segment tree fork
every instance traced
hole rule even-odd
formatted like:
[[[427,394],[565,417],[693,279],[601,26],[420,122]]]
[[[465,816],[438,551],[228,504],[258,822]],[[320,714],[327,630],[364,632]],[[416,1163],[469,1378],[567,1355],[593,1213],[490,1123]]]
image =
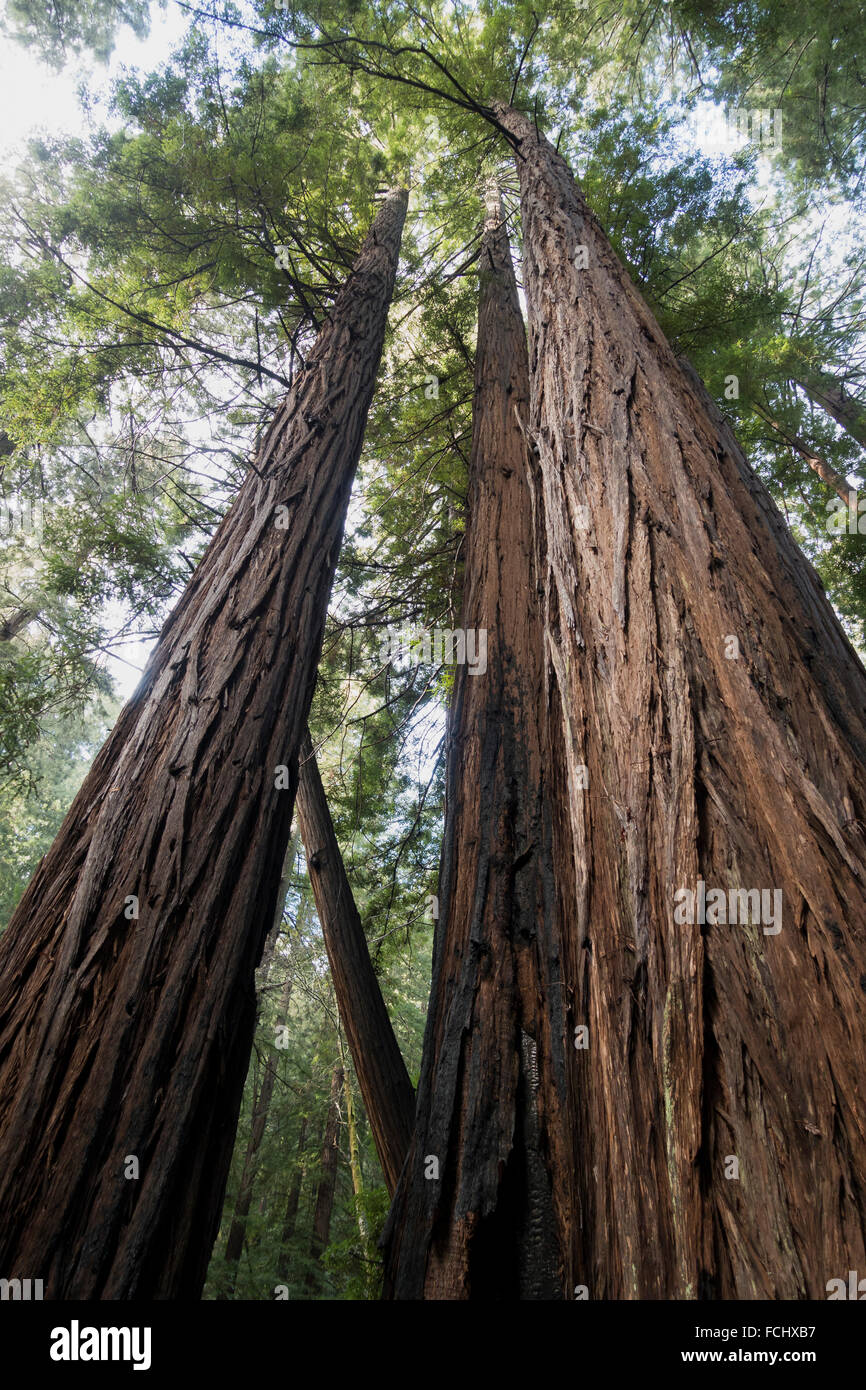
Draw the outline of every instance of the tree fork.
[[[407,199],[402,189],[387,197],[309,357],[266,432],[258,457],[164,629],[139,688],[121,714],[0,943],[0,1269],[43,1279],[47,1299],[199,1297],[220,1214],[255,1022],[254,970],[273,918],[296,789],[298,751],[313,691],[328,601],[385,331]],[[139,1180],[123,1177],[128,1155],[139,1159]]]

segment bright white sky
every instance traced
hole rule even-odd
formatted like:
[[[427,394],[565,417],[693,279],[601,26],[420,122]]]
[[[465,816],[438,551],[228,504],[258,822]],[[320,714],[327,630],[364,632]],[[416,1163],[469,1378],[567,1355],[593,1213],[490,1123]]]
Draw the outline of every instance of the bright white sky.
[[[165,11],[153,8],[151,35],[142,42],[125,26],[117,32],[115,49],[108,66],[93,65],[86,71],[76,66],[57,73],[37,60],[32,49],[0,37],[0,148],[4,153],[21,145],[25,137],[39,130],[54,134],[82,132],[87,128],[76,95],[82,75],[95,87],[102,87],[119,74],[122,67],[152,70],[167,58],[184,33],[191,16],[170,0]]]

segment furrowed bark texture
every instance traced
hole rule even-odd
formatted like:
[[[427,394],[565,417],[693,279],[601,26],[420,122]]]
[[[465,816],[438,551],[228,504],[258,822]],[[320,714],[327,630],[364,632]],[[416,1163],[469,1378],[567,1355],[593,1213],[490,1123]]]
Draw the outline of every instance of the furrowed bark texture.
[[[822,1298],[829,1278],[863,1267],[866,1200],[866,959],[864,763],[866,759],[866,676],[810,567],[699,379],[681,367],[582,197],[565,162],[524,116],[502,105],[496,115],[518,139],[532,401],[531,436],[537,452],[538,482],[533,504],[544,605],[544,708],[561,729],[566,758],[551,758],[558,887],[573,907],[561,926],[562,997],[548,999],[554,1048],[537,1052],[542,1098],[550,1075],[578,1157],[574,1170],[550,1167],[565,1290],[584,1283],[591,1298]],[[781,932],[735,903],[739,921],[675,922],[676,890],[701,890],[766,890],[782,892]],[[587,1049],[572,1046],[574,1028],[588,1026]]]
[[[543,624],[534,551],[530,457],[524,433],[530,412],[527,350],[507,235],[496,199],[488,205],[483,236],[462,626],[487,629],[488,663],[485,675],[457,666],[450,720],[445,823],[432,987],[413,1144],[386,1230],[385,1296],[406,1299],[554,1299],[562,1297],[550,1171],[557,1161],[573,1173],[573,1154],[559,1146],[554,1154],[551,1130],[565,1086],[564,1007],[558,952],[552,828],[542,733],[544,690]],[[541,1083],[537,1057],[550,1061]]]
[[[330,588],[381,350],[406,204],[404,191],[388,196],[295,386],[277,410],[251,471],[163,632],[140,687],[118,720],[0,943],[0,1269],[43,1277],[48,1299],[198,1297],[219,1218],[254,1028],[254,970],[273,919],[296,788],[298,751],[313,690]],[[140,1180],[124,1180],[124,1157],[134,1153],[140,1160]],[[288,766],[288,788],[275,788],[277,765]],[[130,895],[138,898],[138,919],[123,915]]]
[[[410,1143],[415,1110],[414,1091],[382,995],[337,841],[310,737],[307,731],[302,742],[297,801],[298,818],[306,853],[308,870],[328,956],[337,1003],[389,1194],[393,1194]]]

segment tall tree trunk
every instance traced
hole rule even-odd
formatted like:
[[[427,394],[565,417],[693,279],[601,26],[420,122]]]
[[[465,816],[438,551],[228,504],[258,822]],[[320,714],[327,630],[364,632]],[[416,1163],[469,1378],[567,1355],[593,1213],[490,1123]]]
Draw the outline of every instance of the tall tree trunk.
[[[813,572],[700,381],[681,367],[586,206],[566,164],[525,117],[502,106],[498,116],[517,138],[532,388],[532,430],[540,474],[535,504],[544,575],[547,707],[570,759],[556,798],[558,888],[565,891],[560,950],[563,991],[546,1005],[558,1022],[555,1053],[541,1058],[565,1288],[586,1284],[591,1297],[823,1298],[828,1280],[866,1260],[866,1131],[864,1127],[866,877],[866,677]],[[575,763],[589,767],[588,791],[572,777]],[[739,891],[766,891],[758,913]]]
[[[265,1131],[277,1075],[279,1053],[272,1047],[267,1054],[261,1086],[253,1104],[250,1133],[244,1158],[240,1182],[225,1252],[225,1261],[230,1267],[229,1278],[233,1282],[243,1248],[243,1244],[257,1170],[259,1151]],[[280,1021],[284,1020],[292,993],[292,966],[290,960],[279,999],[277,1016]]]
[[[370,1235],[363,1204],[364,1190],[353,1091],[350,1074],[344,1064],[344,1093],[350,1166],[360,1244],[360,1252],[364,1270],[364,1285],[367,1298],[375,1298],[377,1260],[370,1241]],[[341,1047],[341,1061],[344,1054]]]
[[[539,717],[544,695],[543,635],[525,435],[530,408],[526,338],[498,193],[488,203],[483,235],[462,627],[488,629],[488,666],[483,676],[458,665],[450,716],[444,835],[432,989],[419,1091],[416,1135],[389,1224],[386,1291],[402,1298],[558,1298],[556,1233],[539,1129],[537,1053],[550,1057],[558,1047],[557,1016],[547,1010],[560,985],[555,963],[552,829]]]
[[[276,413],[248,476],[164,630],[141,684],[103,747],[0,943],[0,1269],[44,1277],[46,1297],[66,1299],[199,1296],[219,1218],[255,1022],[254,970],[271,924],[292,815],[299,745],[312,695],[328,600],[383,340],[406,204],[402,190],[387,198],[301,374]],[[139,1159],[140,1179],[124,1178],[127,1155]]]
[[[363,1182],[360,1163],[360,1155],[350,1074],[344,1065],[344,1097],[346,1109],[346,1117],[350,1166],[353,1189],[355,1197],[357,1218],[362,1247],[366,1255],[368,1240],[368,1231],[362,1203],[363,1195]],[[344,1052],[341,1047],[341,1060]]]
[[[387,1011],[339,849],[308,731],[301,748],[297,809],[317,909],[330,964],[340,1018],[347,1038],[371,1129],[389,1193],[393,1194],[411,1137],[415,1106],[413,1089]]]
[[[310,1259],[318,1264],[328,1244],[335,1192],[339,1149],[339,1103],[343,1082],[343,1069],[338,1064],[332,1075],[328,1112],[320,1160],[320,1174],[315,1205],[310,1250]],[[315,1288],[316,1277],[311,1269],[306,1280],[308,1288]]]
[[[296,1159],[296,1169],[288,1195],[281,1235],[281,1251],[278,1263],[278,1277],[282,1280],[288,1277],[289,1265],[289,1246],[294,1236],[301,1190],[306,1168],[305,1161],[306,1139],[309,1117],[306,1112],[301,1119]]]

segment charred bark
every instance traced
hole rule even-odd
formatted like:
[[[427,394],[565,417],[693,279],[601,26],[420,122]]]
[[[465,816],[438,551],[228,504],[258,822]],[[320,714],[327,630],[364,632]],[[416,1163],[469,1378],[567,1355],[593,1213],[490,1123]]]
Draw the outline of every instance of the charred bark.
[[[393,1194],[411,1138],[415,1104],[413,1088],[383,999],[337,841],[310,738],[307,732],[302,743],[297,803],[298,817],[319,919],[326,947],[340,1017],[346,1036],[389,1194]]]
[[[44,1278],[46,1297],[66,1299],[199,1296],[217,1227],[256,1017],[253,973],[272,920],[292,815],[300,741],[312,695],[328,600],[382,345],[406,203],[404,191],[387,198],[303,370],[276,413],[253,467],[164,630],[140,685],[98,757],[0,943],[0,1269]],[[139,1159],[140,1180],[124,1179],[128,1155]]]
[[[501,105],[497,116],[518,141],[532,396],[531,435],[538,463],[533,503],[544,605],[545,689],[561,919],[561,989],[546,1001],[554,1047],[537,1055],[565,1288],[586,1284],[591,1298],[821,1298],[829,1278],[864,1265],[866,1216],[866,838],[866,676],[810,567],[699,379],[680,365],[587,207],[565,162],[524,116]],[[711,917],[700,899],[714,891]]]
[[[547,1113],[540,1105],[537,1057],[555,1058],[558,1076],[565,1068],[560,1045],[563,1023],[554,882],[553,831],[542,730],[544,687],[544,638],[533,530],[531,461],[524,434],[530,413],[527,343],[498,195],[488,205],[483,236],[462,626],[487,630],[487,673],[478,676],[458,665],[450,716],[445,823],[431,997],[419,1090],[416,1134],[386,1232],[386,1295],[401,1298],[560,1298]]]

